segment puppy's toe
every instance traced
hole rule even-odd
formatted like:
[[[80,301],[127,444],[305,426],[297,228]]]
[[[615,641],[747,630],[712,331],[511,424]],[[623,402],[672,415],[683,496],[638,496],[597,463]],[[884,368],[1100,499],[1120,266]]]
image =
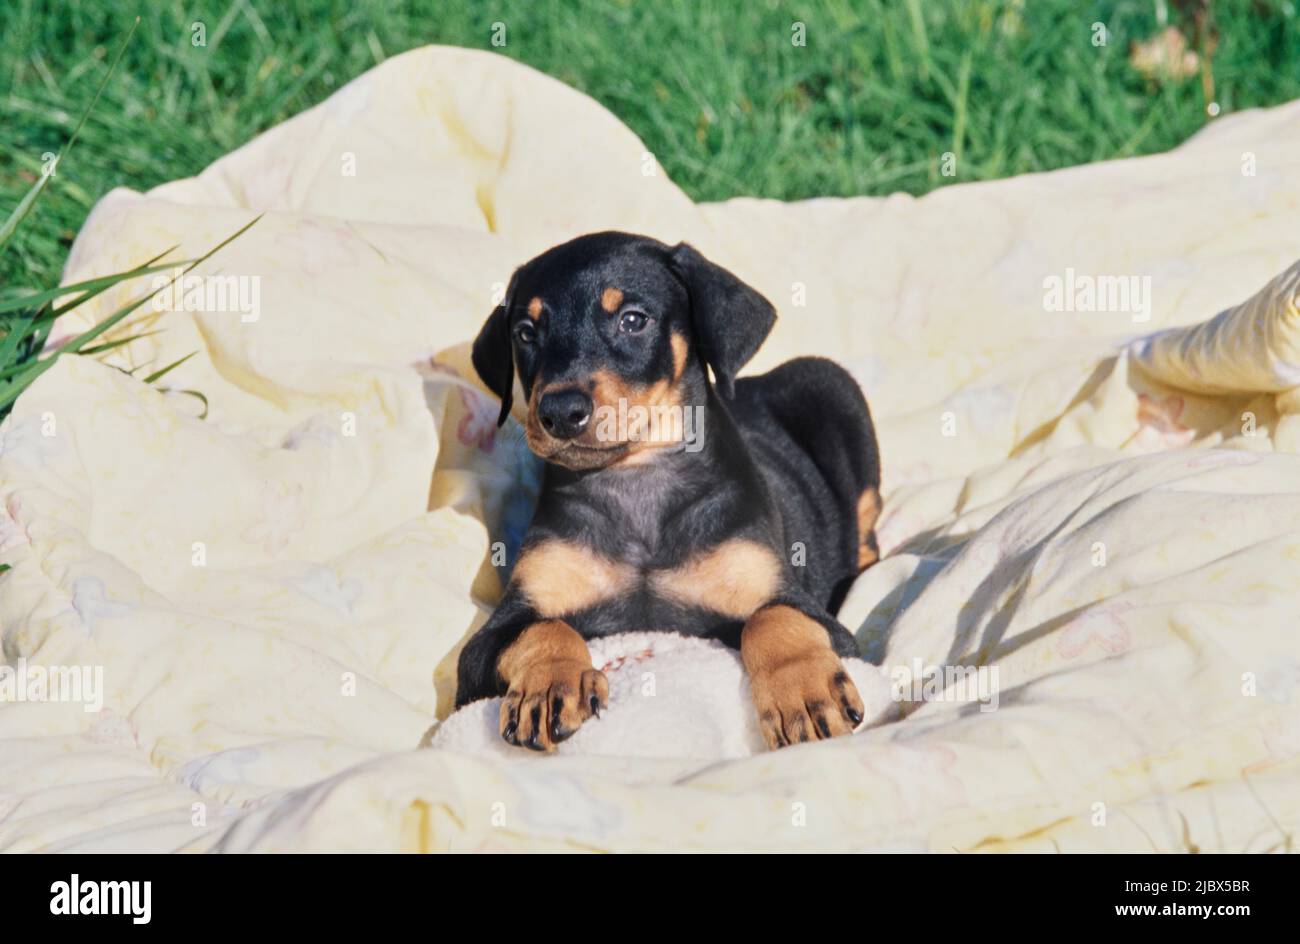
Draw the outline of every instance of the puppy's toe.
[[[500,710],[500,724],[499,729],[502,737],[508,744],[519,745],[518,735],[519,713],[522,696],[521,692],[512,689],[503,697]]]

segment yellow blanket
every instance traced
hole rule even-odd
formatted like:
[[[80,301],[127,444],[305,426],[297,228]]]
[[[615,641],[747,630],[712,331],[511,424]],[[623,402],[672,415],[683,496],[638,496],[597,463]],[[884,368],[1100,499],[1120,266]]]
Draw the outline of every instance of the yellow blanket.
[[[104,197],[77,238],[65,275],[71,281],[136,265],[176,242],[192,258],[264,210],[266,218],[196,273],[235,277],[224,302],[198,290],[132,322],[161,330],[98,361],[65,357],[19,400],[0,441],[0,618],[5,662],[0,694],[0,849],[594,849],[1264,850],[1289,848],[1300,824],[1300,269],[1300,103],[1225,118],[1172,153],[891,199],[692,204],[627,128],[589,99],[534,71],[487,53],[431,47],[395,58],[187,181]],[[884,560],[858,580],[842,613],[869,657],[890,667],[959,665],[997,668],[997,710],[936,694],[900,707],[899,720],[844,739],[721,763],[580,756],[485,758],[417,747],[432,722],[450,708],[456,647],[489,611],[500,584],[488,548],[519,541],[537,484],[537,467],[468,367],[467,345],[515,264],[572,235],[611,227],[689,242],[766,293],[781,316],[752,370],[807,352],[835,356],[860,378],[877,419],[885,472]],[[100,707],[30,687],[32,672],[80,669],[87,687],[101,669]],[[104,296],[57,327],[63,337],[150,288],[146,279]],[[194,350],[165,384],[203,392],[211,413],[199,421],[193,397],[160,393],[139,378]]]

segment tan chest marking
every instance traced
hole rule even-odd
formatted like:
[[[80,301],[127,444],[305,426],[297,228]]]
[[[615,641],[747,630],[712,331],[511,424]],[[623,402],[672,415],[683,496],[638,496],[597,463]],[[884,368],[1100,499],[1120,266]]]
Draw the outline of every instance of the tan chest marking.
[[[778,589],[781,567],[775,555],[767,546],[745,539],[731,539],[673,569],[655,572],[650,579],[652,589],[658,594],[681,604],[699,607],[737,619],[745,619],[771,599]]]
[[[653,593],[683,605],[699,607],[737,619],[745,619],[773,598],[780,585],[780,564],[773,551],[758,542],[733,538],[675,568],[652,572],[647,580]],[[640,575],[634,567],[611,560],[579,545],[553,538],[528,549],[516,566],[513,579],[541,618],[548,619],[578,613],[635,589]]]
[[[623,593],[635,586],[637,574],[633,567],[613,561],[579,545],[557,539],[545,541],[525,551],[515,568],[513,579],[542,618],[552,618],[580,612]]]

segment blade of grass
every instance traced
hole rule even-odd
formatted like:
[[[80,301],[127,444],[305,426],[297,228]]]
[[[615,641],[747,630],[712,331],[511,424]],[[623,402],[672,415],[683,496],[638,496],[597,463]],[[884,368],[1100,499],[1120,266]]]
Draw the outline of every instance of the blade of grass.
[[[113,286],[109,285],[100,288],[89,290],[66,303],[56,307],[46,316],[51,322],[56,318],[66,312],[75,308]],[[175,250],[178,246],[174,246],[143,264],[142,268],[150,265]],[[177,260],[176,265],[187,265],[191,260]],[[170,268],[170,266],[165,266],[163,270]]]
[[[160,333],[160,330],[152,330],[107,342],[77,351],[83,356],[91,356],[105,352],[130,343],[137,340]]]
[[[168,271],[177,266],[188,264],[190,260],[179,260],[173,264],[152,268],[151,264],[178,248],[174,246],[132,269],[86,282],[62,287],[56,291],[65,292],[89,285],[93,287],[72,301],[51,311],[30,312],[21,317],[8,317],[9,328],[0,344],[0,380],[12,377],[27,367],[31,358],[39,355],[55,319],[62,313],[124,280],[152,271]],[[21,357],[22,363],[12,363],[14,356],[23,346],[27,341],[27,355]],[[0,324],[6,319],[0,318]]]
[[[15,319],[9,326],[8,332],[0,344],[0,368],[8,366],[21,343],[27,335],[33,320],[32,316],[28,315]]]
[[[153,373],[145,377],[143,382],[150,385],[160,379],[175,368],[180,366],[198,353],[198,351],[194,351]]]
[[[175,263],[156,266],[145,266],[77,283],[70,284],[8,300],[0,303],[0,315],[22,309],[40,308],[54,299],[70,294],[109,288],[124,280],[158,272],[170,271],[189,261],[182,260]]]
[[[169,393],[178,393],[194,397],[203,403],[203,411],[197,418],[201,420],[206,419],[210,408],[209,402],[205,395],[199,391],[191,389],[178,389],[168,388],[162,392]]]
[[[924,15],[921,8],[920,0],[908,0],[907,5],[915,45],[920,65],[920,75],[923,81],[928,79],[931,69],[930,45]]]
[[[962,161],[966,134],[967,110],[971,73],[972,59],[971,53],[967,51],[962,60],[959,73],[956,100],[954,107],[952,148],[957,169],[964,167]]]

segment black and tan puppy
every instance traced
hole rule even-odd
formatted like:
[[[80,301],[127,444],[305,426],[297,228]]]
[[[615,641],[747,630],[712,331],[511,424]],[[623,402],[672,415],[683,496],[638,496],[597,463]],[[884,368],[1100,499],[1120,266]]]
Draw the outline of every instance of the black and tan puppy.
[[[457,705],[504,693],[500,731],[509,743],[550,751],[607,703],[607,681],[591,662],[585,639],[632,630],[665,630],[718,639],[741,650],[764,736],[771,747],[849,733],[862,719],[863,704],[838,657],[857,654],[854,637],[833,617],[852,578],[877,559],[874,526],[879,510],[879,459],[870,414],[861,391],[847,372],[827,359],[797,358],[758,378],[734,379],[774,326],[774,307],[759,293],[685,244],[671,247],[649,238],[610,231],[581,237],[548,251],[519,268],[473,346],[473,363],[485,383],[502,398],[501,423],[509,416],[516,370],[527,399],[526,438],[531,449],[547,463],[541,498],[503,598],[488,622],[468,641],[459,658]]]

